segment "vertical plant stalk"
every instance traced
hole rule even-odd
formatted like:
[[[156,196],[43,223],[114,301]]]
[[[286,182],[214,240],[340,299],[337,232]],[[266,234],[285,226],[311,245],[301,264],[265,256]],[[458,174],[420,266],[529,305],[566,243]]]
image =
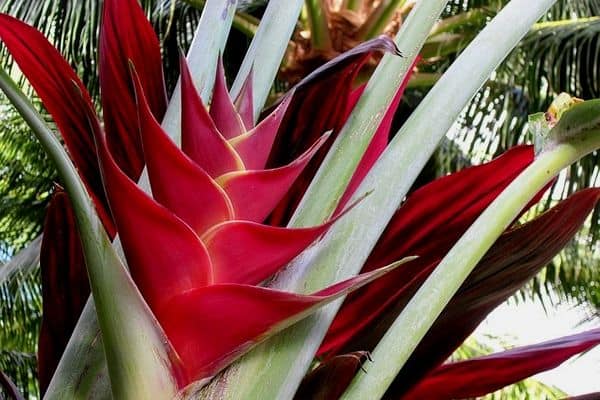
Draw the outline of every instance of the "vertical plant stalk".
[[[47,126],[42,118],[4,70],[0,69],[0,87],[28,124],[55,164],[73,204],[82,243],[99,324],[101,328],[113,396],[120,399],[150,399],[155,396],[169,398],[177,394],[177,385],[172,375],[170,356],[165,345],[166,340],[156,321],[111,245],[103,226],[96,214],[94,207],[78,174],[62,145]]]
[[[251,15],[241,11],[235,12],[233,17],[232,26],[241,32],[245,35],[252,38],[255,34],[259,24],[261,20]],[[206,3],[206,0],[182,0],[187,4],[199,10],[203,9]]]
[[[386,55],[378,67],[324,163],[328,167],[323,167],[310,188],[309,203],[303,202],[294,218],[293,226],[311,226],[316,221],[325,221],[334,210],[365,150],[370,142],[398,87],[410,69],[432,26],[446,4],[446,0],[418,2],[409,19],[413,22],[404,24],[396,39],[396,44],[403,50],[405,57]],[[203,398],[254,399],[286,399],[291,398],[310,364],[332,316],[327,316],[325,324],[315,328],[315,322],[323,320],[322,311],[317,311],[317,318],[311,317],[261,345],[228,370],[224,376],[203,391]],[[315,254],[309,251],[292,267],[275,281],[273,286],[285,290],[308,293],[314,288],[320,288],[323,281],[335,282],[340,275],[336,271],[340,263],[329,264],[326,260],[309,274],[317,278],[309,280],[304,275]],[[332,239],[341,242],[347,237],[347,233],[339,232]],[[220,389],[224,383],[228,389],[224,394]],[[343,220],[350,218],[351,211]]]
[[[303,4],[303,0],[271,0],[268,4],[260,24],[236,77],[230,91],[233,99],[239,95],[245,81],[251,75],[253,91],[253,98],[254,120],[256,121],[268,97],[272,85],[293,32]]]
[[[382,33],[385,28],[391,21],[396,11],[406,3],[406,0],[382,0],[377,7],[365,22],[358,33],[358,37],[362,39],[370,39]]]
[[[311,45],[313,49],[320,50],[327,50],[331,49],[331,42],[329,33],[329,29],[327,21],[327,12],[323,3],[323,0],[306,0],[305,3],[306,11],[311,33]]]
[[[357,11],[360,9],[361,1],[362,0],[344,0],[343,5],[342,3],[342,8],[347,8],[345,9]]]
[[[535,161],[514,180],[488,207],[458,241],[412,298],[381,340],[372,354],[373,363],[368,363],[357,374],[342,399],[351,400],[368,398],[377,399],[381,398],[411,354],[469,274],[497,239],[512,222],[531,199],[558,173],[585,155],[600,147],[600,130],[597,123],[600,118],[600,100],[586,102],[590,109],[593,129],[585,130],[563,140],[562,138],[549,149],[539,154]]]

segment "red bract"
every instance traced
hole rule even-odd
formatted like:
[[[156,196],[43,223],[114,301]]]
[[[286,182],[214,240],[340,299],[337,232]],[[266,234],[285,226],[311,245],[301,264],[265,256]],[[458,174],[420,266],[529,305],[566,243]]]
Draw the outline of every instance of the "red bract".
[[[249,221],[231,220],[197,231],[167,208],[175,199],[171,198],[162,206],[142,191],[118,166],[109,150],[106,139],[91,108],[87,106],[86,111],[95,138],[105,189],[132,276],[171,342],[187,375],[179,385],[209,378],[256,343],[307,315],[317,307],[367,283],[388,270],[382,269],[351,279],[309,296],[292,294],[253,286],[270,276],[294,257],[326,230],[330,223],[315,228],[293,229],[271,227]],[[180,198],[189,195],[178,184],[196,175],[181,175],[180,171],[194,171],[203,183],[213,180],[196,161],[177,149],[150,114],[139,80],[135,77],[135,83],[144,153],[148,161],[151,187],[173,185],[173,192],[178,191]],[[182,117],[196,122],[183,128],[183,136],[207,129],[208,118],[203,105],[196,103],[195,112],[204,116],[200,118],[184,113]],[[214,185],[207,186],[209,196],[221,194],[225,202],[231,200]],[[222,143],[226,143],[222,135],[215,129],[208,134],[218,136]],[[171,164],[171,168],[161,169],[158,165],[163,162]],[[194,87],[183,84],[181,89],[195,91]],[[192,190],[191,195],[196,196],[198,192]]]
[[[83,84],[69,65],[53,46],[46,39],[39,31],[5,14],[0,14],[0,37],[21,69],[53,118],[61,134],[70,155],[78,169],[79,173],[95,203],[98,212],[109,234],[114,233],[108,210],[99,172],[93,141],[85,115],[79,112],[81,108],[81,101],[91,105],[91,100]],[[73,96],[73,85],[77,86],[83,95],[77,97]]]

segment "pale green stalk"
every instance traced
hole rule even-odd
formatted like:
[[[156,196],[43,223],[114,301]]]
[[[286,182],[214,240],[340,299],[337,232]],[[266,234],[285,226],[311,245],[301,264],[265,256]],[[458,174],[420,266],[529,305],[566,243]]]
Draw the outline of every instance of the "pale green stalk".
[[[344,0],[342,8],[347,8],[345,9],[357,11],[360,9],[361,1],[362,0]]]
[[[249,37],[253,37],[255,34],[259,24],[261,20],[251,15],[241,11],[234,12],[232,23],[232,27],[233,27],[244,34]],[[195,8],[199,9],[203,9],[207,0],[182,0],[186,3]]]
[[[311,45],[313,49],[323,50],[327,50],[331,48],[331,42],[330,38],[326,12],[322,0],[305,0],[305,7],[311,34]]]
[[[303,0],[270,0],[260,24],[231,88],[232,97],[237,97],[247,77],[252,73],[254,119],[257,119],[265,103],[294,29],[303,4]]]
[[[94,207],[78,174],[62,145],[47,126],[42,118],[4,70],[0,69],[0,87],[18,110],[42,144],[56,166],[72,202],[79,230],[95,305],[105,345],[104,350],[107,361],[112,391],[114,398],[128,400],[163,398],[170,398],[177,393],[177,386],[171,374],[170,359],[164,344],[165,338],[156,321],[111,245],[103,226],[96,214]]]
[[[381,398],[409,357],[453,296],[473,269],[498,238],[536,194],[559,172],[585,155],[600,147],[600,100],[587,102],[589,120],[574,121],[571,117],[571,122],[587,125],[592,129],[585,129],[572,135],[559,132],[557,141],[539,155],[534,162],[517,177],[488,207],[458,241],[412,298],[378,344],[372,354],[372,362],[365,365],[363,371],[360,370],[342,398],[343,400],[376,399]],[[586,107],[585,103],[575,108]]]
[[[382,0],[377,7],[365,22],[358,33],[358,37],[362,39],[370,39],[382,33],[386,27],[391,21],[395,13],[399,8],[403,7],[407,0]]]
[[[310,203],[303,202],[294,220],[294,226],[307,226],[319,224],[333,212],[363,153],[368,145],[396,91],[406,75],[434,23],[446,4],[445,0],[418,2],[395,40],[405,57],[386,55],[379,65],[355,109],[352,113],[325,161],[327,172],[318,174],[308,192],[314,192],[319,188],[319,200]],[[290,399],[308,368],[327,326],[320,326],[314,331],[314,321],[320,321],[321,317],[309,317],[307,323],[303,322],[277,336],[243,358],[241,362],[235,365],[220,379],[204,391],[203,398],[254,399]],[[291,270],[292,277],[285,275],[275,283],[278,288],[307,293],[322,287],[325,282],[332,283],[340,279],[335,270],[341,265],[337,261],[318,265],[320,277],[311,281],[303,280],[302,275],[314,254],[308,251]],[[337,242],[345,241],[348,232],[338,232],[339,236],[330,237]],[[224,395],[219,389],[224,383],[228,389]],[[347,215],[341,220],[347,220],[351,215]]]

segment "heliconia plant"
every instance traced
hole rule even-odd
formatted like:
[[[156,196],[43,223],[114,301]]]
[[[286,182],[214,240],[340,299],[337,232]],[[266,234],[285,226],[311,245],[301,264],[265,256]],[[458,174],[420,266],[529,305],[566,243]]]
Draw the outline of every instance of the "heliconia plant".
[[[0,15],[0,38],[45,105],[63,139],[59,140],[5,71],[0,72],[0,86],[31,127],[58,168],[64,190],[58,187],[49,208],[42,248],[45,312],[40,341],[40,375],[45,398],[128,399],[206,398],[215,399],[456,398],[477,396],[551,367],[600,343],[598,330],[463,362],[442,364],[488,314],[523,285],[570,240],[600,199],[599,189],[583,189],[536,218],[519,226],[513,222],[538,200],[559,171],[600,146],[600,100],[565,102],[531,125],[541,139],[534,146],[518,146],[487,164],[471,167],[409,191],[421,168],[463,107],[507,53],[554,1],[512,0],[463,53],[394,136],[390,131],[392,119],[421,47],[446,1],[418,2],[394,40],[382,37],[367,41],[312,72],[264,112],[265,101],[303,2],[271,0],[234,84],[228,89],[220,59],[236,5],[235,0],[207,0],[192,49],[181,61],[181,79],[169,101],[165,90],[159,43],[136,0],[105,0],[99,53],[102,123],[87,91],[69,65],[38,31],[7,15]],[[374,51],[386,53],[367,85],[355,87],[353,79]],[[85,302],[84,263],[93,300]]]

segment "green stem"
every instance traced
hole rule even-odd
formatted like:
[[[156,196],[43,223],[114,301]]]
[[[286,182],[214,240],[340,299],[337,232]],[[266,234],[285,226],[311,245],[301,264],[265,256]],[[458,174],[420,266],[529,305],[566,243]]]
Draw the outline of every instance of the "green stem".
[[[311,44],[313,49],[318,50],[327,50],[331,49],[331,42],[329,32],[326,10],[324,8],[322,0],[305,0],[306,13],[311,33]]]
[[[255,34],[259,24],[261,20],[251,15],[241,11],[236,11],[233,17],[232,26],[236,29],[244,34],[249,37],[253,37]],[[206,0],[182,0],[187,4],[202,11],[206,3]]]
[[[592,17],[582,18],[570,19],[555,21],[549,21],[541,22],[536,24],[532,27],[532,31],[537,31],[548,28],[555,28],[572,25],[576,25],[594,23],[600,21],[600,16],[594,16]]]
[[[472,40],[476,33],[470,32],[466,32],[464,33],[442,33],[429,38],[428,39],[422,49],[421,56],[426,59],[442,57],[446,57],[451,54],[456,54],[465,47]]]
[[[412,298],[378,344],[372,354],[373,363],[367,363],[364,367],[364,371],[359,371],[343,396],[343,400],[374,399],[381,398],[409,357],[453,296],[473,269],[497,239],[518,215],[526,205],[549,181],[563,169],[600,146],[600,130],[596,129],[587,131],[566,143],[562,143],[540,154],[536,160],[513,181],[480,216],[458,241]]]
[[[236,12],[233,18],[232,26],[245,35],[250,38],[254,37],[257,31],[260,21],[259,19],[249,14],[242,12]]]
[[[435,85],[442,75],[438,73],[432,73],[418,72],[413,75],[409,81],[407,88],[429,88]]]
[[[295,27],[303,4],[303,0],[271,0],[268,4],[258,29],[251,43],[230,91],[233,98],[237,97],[247,77],[252,75],[254,119],[257,119],[268,97],[270,90]]]
[[[359,10],[361,4],[361,0],[345,0],[342,7],[343,8],[350,10],[357,11]]]
[[[461,28],[467,25],[472,24],[478,26],[489,16],[489,12],[481,8],[477,8],[451,17],[446,18],[438,22],[430,34],[431,37],[441,33],[450,32],[458,28]]]
[[[165,337],[122,263],[112,248],[103,226],[96,214],[94,207],[76,170],[62,145],[29,101],[4,70],[0,68],[0,87],[28,124],[54,163],[70,197],[76,217],[97,315],[102,334],[113,396],[120,399],[133,399],[171,398],[177,393],[177,386],[171,373],[170,357],[167,351]]]
[[[358,34],[358,38],[367,40],[383,33],[385,27],[389,24],[397,9],[403,6],[406,2],[406,0],[382,0],[362,26]]]

